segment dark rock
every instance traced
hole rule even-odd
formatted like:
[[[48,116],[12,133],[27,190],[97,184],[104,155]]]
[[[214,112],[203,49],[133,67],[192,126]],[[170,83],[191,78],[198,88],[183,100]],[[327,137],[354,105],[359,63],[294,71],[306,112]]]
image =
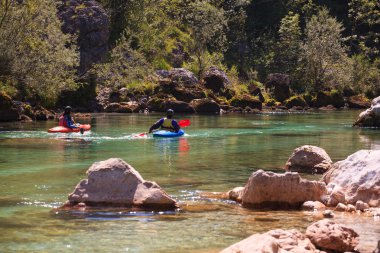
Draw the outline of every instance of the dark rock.
[[[176,112],[187,113],[195,113],[195,111],[193,107],[187,103],[182,101],[170,100],[168,100],[164,102],[164,110],[172,109]]]
[[[209,89],[216,93],[218,93],[227,89],[230,88],[230,81],[229,81],[225,72],[214,66],[211,66],[205,71],[204,76],[202,80],[202,85],[207,89]]]
[[[20,121],[25,122],[33,122],[33,120],[28,116],[23,114],[21,115],[20,116]]]
[[[58,15],[63,23],[62,29],[64,33],[73,34],[77,34],[78,36],[77,43],[79,47],[80,55],[80,63],[79,72],[84,73],[89,70],[92,64],[101,62],[105,57],[108,50],[109,29],[110,23],[109,18],[106,12],[100,4],[93,0],[62,0],[58,6]]]
[[[285,105],[287,108],[300,107],[301,107],[301,109],[307,106],[307,104],[305,100],[302,96],[293,96],[291,97],[285,101]]]
[[[259,99],[256,98],[249,95],[239,95],[241,96],[236,96],[232,98],[230,102],[231,106],[244,108],[248,106],[249,107],[253,109],[257,109],[261,110],[262,108],[262,104]]]
[[[252,83],[251,82],[248,86],[248,90],[251,95],[256,96],[259,98],[260,102],[264,102],[265,100],[264,96],[263,96],[260,88],[256,85]]]
[[[132,113],[133,111],[130,107],[130,106],[126,104],[114,103],[110,103],[105,109],[106,112],[126,113]]]
[[[271,73],[273,74],[269,74],[265,83],[265,87],[268,92],[278,101],[282,102],[289,98],[290,96],[290,83],[291,81],[289,75],[278,73]]]
[[[165,99],[157,97],[153,97],[147,101],[147,106],[149,110],[149,111],[160,112],[165,112],[165,107],[164,102],[165,104]]]
[[[5,93],[4,92],[0,92],[0,121],[16,121],[19,119],[20,115],[19,116],[19,111],[16,105],[12,102],[11,97],[10,97]]]
[[[45,107],[40,106],[36,106],[34,109],[35,115],[35,120],[40,121],[45,121],[50,119],[54,119],[55,117],[54,113],[51,112],[44,108]]]
[[[330,92],[326,91],[322,91],[318,92],[314,101],[313,102],[313,106],[318,107],[325,107],[329,105],[331,105],[337,108],[343,107],[345,103],[344,99],[343,94],[338,91],[334,90]]]
[[[355,96],[352,96],[347,99],[347,101],[349,108],[361,109],[368,108],[371,106],[371,103],[366,97],[359,95]]]
[[[197,113],[204,114],[219,114],[220,112],[220,106],[213,100],[209,98],[205,98],[201,99],[195,99],[191,101],[190,105],[194,108]]]

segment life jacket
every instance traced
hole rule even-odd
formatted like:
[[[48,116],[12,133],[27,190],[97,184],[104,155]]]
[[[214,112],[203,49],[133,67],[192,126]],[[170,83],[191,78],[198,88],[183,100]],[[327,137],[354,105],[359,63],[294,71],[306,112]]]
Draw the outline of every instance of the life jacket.
[[[61,126],[68,127],[67,122],[64,115],[61,115],[59,118],[59,126]]]
[[[173,120],[172,119],[164,118],[164,120],[161,126],[161,128],[169,130],[175,130],[175,129],[172,123]]]

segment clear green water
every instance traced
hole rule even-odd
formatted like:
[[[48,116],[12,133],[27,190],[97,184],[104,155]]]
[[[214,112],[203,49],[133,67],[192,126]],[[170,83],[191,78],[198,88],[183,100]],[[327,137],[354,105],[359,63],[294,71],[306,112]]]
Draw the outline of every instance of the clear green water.
[[[352,128],[351,125],[360,111],[342,111],[338,112],[301,114],[285,114],[201,116],[176,115],[180,118],[189,118],[192,123],[186,130],[186,136],[174,139],[133,138],[134,134],[146,131],[150,124],[161,116],[157,114],[143,115],[96,114],[91,120],[80,122],[92,124],[92,131],[82,136],[78,134],[49,134],[45,131],[57,122],[17,123],[0,123],[0,252],[62,252],[66,251],[85,252],[216,252],[252,234],[278,228],[288,229],[293,228],[304,230],[312,221],[319,219],[309,214],[296,211],[276,212],[245,210],[234,203],[201,197],[201,192],[226,191],[237,186],[243,186],[252,172],[259,169],[280,171],[295,147],[307,144],[320,146],[325,149],[334,161],[340,160],[360,149],[380,149],[380,134],[378,130]],[[51,210],[61,205],[92,163],[113,157],[120,157],[135,167],[146,180],[155,181],[178,201],[191,206],[184,211],[156,213],[125,210],[85,213],[80,212],[56,213]],[[336,220],[356,228],[362,235],[361,246],[366,249],[374,248],[380,235],[380,221],[364,217],[354,219],[338,213]],[[304,176],[318,180],[317,176]]]

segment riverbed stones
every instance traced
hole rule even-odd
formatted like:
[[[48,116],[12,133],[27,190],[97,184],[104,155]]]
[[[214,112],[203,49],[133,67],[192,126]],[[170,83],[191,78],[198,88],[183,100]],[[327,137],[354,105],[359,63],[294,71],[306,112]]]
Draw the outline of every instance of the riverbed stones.
[[[380,206],[380,150],[361,150],[349,156],[344,160],[334,163],[331,169],[322,177],[327,186],[330,196],[335,192],[340,192],[344,194],[344,201],[338,201],[342,203],[356,205],[357,201],[362,201],[372,207],[376,207]]]
[[[219,253],[241,253],[264,252],[272,253],[279,252],[299,252],[310,253],[319,252],[307,237],[297,230],[286,230],[278,229],[276,230],[272,230],[266,233],[262,234],[255,234],[239,242],[234,244],[223,250]]]
[[[295,149],[285,165],[285,170],[288,171],[304,172],[307,173],[318,174],[323,173],[330,169],[332,164],[332,160],[331,159],[324,149],[320,148],[320,147],[308,145],[304,145]]]
[[[306,231],[306,235],[311,241],[318,249],[325,250],[329,252],[350,252],[354,251],[359,242],[359,235],[353,230],[347,227],[337,224],[330,220],[321,220],[309,226]]]
[[[227,193],[228,198],[235,201],[240,202],[241,202],[242,198],[243,190],[244,192],[244,187],[235,187],[235,188],[231,190],[228,192]]]
[[[128,207],[133,206],[160,209],[171,209],[176,207],[176,201],[173,199],[154,182],[144,180],[138,172],[130,165],[124,161],[118,158],[111,158],[107,160],[93,163],[91,167],[86,171],[88,178],[80,181],[68,198],[69,203],[64,206],[74,206],[81,202],[89,206],[113,206]]]
[[[303,203],[301,207],[301,210],[308,211],[321,211],[325,210],[326,207],[322,202],[318,201],[307,201]]]
[[[242,196],[242,203],[244,207],[261,208],[276,208],[280,209],[289,208],[300,208],[303,203],[307,201],[320,201],[326,193],[326,187],[325,183],[317,181],[310,181],[305,179],[301,179],[300,175],[297,173],[288,172],[284,174],[279,174],[272,172],[266,172],[262,170],[258,170],[251,175],[244,189]]]

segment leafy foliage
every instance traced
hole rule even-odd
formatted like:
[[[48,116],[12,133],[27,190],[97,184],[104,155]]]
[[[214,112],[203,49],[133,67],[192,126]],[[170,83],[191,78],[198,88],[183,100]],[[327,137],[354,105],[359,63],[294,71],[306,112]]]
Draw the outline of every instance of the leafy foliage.
[[[53,0],[18,1],[10,1],[1,1],[0,16],[0,67],[0,79],[3,83],[7,83],[14,87],[18,90],[20,97],[26,96],[31,99],[47,104],[53,104],[61,90],[72,89],[76,87],[75,79],[75,68],[78,62],[78,56],[76,52],[76,48],[71,37],[62,33],[61,28],[61,23],[56,14],[57,10]]]

